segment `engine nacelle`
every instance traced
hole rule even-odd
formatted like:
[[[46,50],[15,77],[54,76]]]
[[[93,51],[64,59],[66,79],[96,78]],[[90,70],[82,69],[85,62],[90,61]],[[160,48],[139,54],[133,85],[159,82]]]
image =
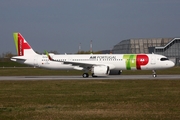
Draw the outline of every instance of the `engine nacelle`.
[[[107,76],[108,75],[110,71],[109,66],[95,66],[91,69],[93,70],[91,71],[93,76]]]
[[[110,70],[109,76],[110,75],[120,75],[122,72],[122,70]]]

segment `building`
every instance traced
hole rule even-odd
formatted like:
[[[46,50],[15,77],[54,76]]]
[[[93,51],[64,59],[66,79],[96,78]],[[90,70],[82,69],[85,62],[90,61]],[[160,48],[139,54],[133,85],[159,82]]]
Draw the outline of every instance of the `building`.
[[[174,59],[174,63],[175,61],[177,65],[179,65],[180,57],[180,38],[145,38],[141,39],[131,39],[123,40],[113,47],[112,52],[114,54],[131,54],[148,53],[152,53],[164,55],[171,59]]]

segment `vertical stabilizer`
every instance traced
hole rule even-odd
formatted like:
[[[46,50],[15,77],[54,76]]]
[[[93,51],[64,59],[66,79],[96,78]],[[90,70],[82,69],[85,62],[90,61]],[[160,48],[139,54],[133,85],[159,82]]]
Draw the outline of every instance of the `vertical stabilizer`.
[[[35,55],[36,54],[29,44],[28,43],[20,33],[13,33],[14,40],[16,48],[17,54],[19,56],[26,56]]]

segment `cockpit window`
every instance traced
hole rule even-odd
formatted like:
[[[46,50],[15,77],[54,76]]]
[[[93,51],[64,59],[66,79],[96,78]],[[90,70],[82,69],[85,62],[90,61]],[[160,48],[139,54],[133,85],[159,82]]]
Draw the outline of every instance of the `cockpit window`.
[[[167,58],[162,58],[159,60],[163,61],[170,60]]]

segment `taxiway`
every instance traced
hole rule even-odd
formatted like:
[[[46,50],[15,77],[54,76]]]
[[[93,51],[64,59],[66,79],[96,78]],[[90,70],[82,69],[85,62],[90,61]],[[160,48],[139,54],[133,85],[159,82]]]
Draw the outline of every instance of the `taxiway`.
[[[151,76],[153,75],[109,75],[111,76],[103,77],[99,77],[91,78],[93,77],[85,78],[81,77],[83,76],[0,76],[0,81],[5,80],[180,80],[180,75],[159,75],[155,78]]]

